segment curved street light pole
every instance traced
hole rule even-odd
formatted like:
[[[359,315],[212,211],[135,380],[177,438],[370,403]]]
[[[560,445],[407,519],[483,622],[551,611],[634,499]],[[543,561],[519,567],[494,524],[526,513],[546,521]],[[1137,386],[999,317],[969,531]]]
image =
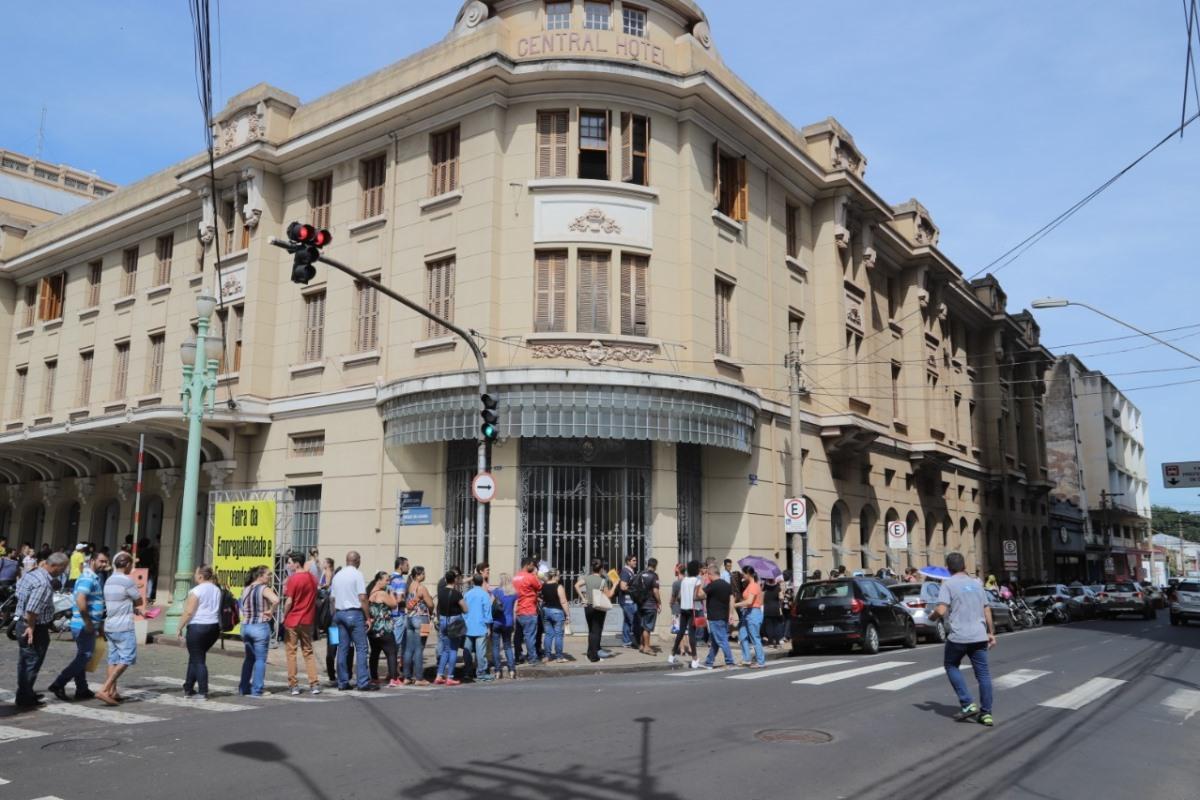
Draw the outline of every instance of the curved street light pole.
[[[1039,310],[1076,306],[1087,309],[1136,333],[1146,337],[1185,356],[1194,361],[1200,362],[1200,357],[1177,346],[1165,340],[1150,332],[1141,329],[1127,322],[1090,305],[1085,303],[1070,300],[1063,298],[1043,298],[1032,302],[1032,307]]]

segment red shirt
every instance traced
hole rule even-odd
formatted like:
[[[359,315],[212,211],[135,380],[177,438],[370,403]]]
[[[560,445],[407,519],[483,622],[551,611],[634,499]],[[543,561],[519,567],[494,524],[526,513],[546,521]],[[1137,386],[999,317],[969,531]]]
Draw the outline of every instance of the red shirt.
[[[537,578],[536,574],[526,572],[522,572],[512,578],[512,584],[517,593],[516,614],[520,616],[533,616],[537,614],[537,599],[543,583]]]
[[[316,581],[310,572],[303,570],[293,574],[286,580],[284,590],[286,596],[291,598],[292,604],[284,620],[284,627],[292,628],[302,625],[311,625],[315,623],[317,586]]]

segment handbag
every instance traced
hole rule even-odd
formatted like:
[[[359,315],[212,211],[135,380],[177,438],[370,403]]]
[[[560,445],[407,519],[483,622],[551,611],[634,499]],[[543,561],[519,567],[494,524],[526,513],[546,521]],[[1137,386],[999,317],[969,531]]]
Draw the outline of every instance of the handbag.
[[[454,618],[447,624],[445,629],[446,635],[450,638],[455,639],[465,637],[467,630],[466,622],[459,616]]]
[[[591,605],[593,609],[607,611],[613,608],[612,600],[606,595],[602,589],[592,589],[592,601]]]
[[[95,671],[105,660],[107,652],[107,641],[103,638],[97,638],[95,642],[93,651],[86,665],[86,671],[90,673]]]

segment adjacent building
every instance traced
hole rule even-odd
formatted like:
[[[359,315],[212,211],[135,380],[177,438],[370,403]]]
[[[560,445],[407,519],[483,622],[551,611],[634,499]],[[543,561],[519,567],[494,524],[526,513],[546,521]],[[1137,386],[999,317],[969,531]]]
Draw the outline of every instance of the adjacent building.
[[[1058,356],[1048,376],[1046,437],[1050,474],[1054,484],[1051,500],[1052,541],[1056,580],[1100,581],[1114,577],[1151,579],[1153,548],[1151,544],[1149,488],[1141,411],[1101,372],[1088,369],[1075,355]]]
[[[470,1],[442,42],[312,103],[265,84],[236,95],[215,120],[215,205],[206,157],[198,155],[4,243],[0,285],[1,506],[12,539],[117,543],[130,531],[137,439],[147,441],[143,535],[162,538],[164,590],[177,544],[184,431],[174,350],[193,332],[196,294],[205,286],[221,293],[216,325],[224,345],[217,405],[205,423],[202,490],[288,488],[295,492],[291,546],[319,545],[330,556],[352,547],[380,567],[398,550],[431,569],[488,559],[499,573],[535,552],[573,577],[594,557],[617,564],[627,552],[675,561],[752,553],[792,560],[780,515],[791,484],[787,354],[796,338],[807,390],[801,401],[803,482],[810,523],[808,567],[865,569],[939,563],[949,550],[964,551],[971,569],[1041,580],[1051,572],[1043,378],[1051,360],[1030,313],[1012,313],[996,279],[970,280],[939,248],[940,231],[920,201],[885,201],[866,181],[867,158],[833,118],[798,127],[770,107],[723,64],[704,13],[692,0]],[[473,476],[479,405],[472,354],[438,326],[323,267],[307,287],[291,284],[289,256],[267,243],[296,219],[332,229],[330,253],[472,330],[486,351],[491,389],[499,399],[501,440],[491,453],[498,497],[489,505],[486,552],[476,551]],[[399,496],[419,490],[433,524],[401,526]],[[907,547],[887,547],[886,525],[906,523]]]

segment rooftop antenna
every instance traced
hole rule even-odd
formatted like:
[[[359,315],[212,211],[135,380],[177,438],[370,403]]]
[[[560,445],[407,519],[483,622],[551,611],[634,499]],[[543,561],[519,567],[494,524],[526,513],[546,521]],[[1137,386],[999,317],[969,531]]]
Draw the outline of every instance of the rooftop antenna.
[[[44,104],[41,110],[35,155],[35,159],[41,160],[44,147],[46,118],[47,114],[47,108]]]

